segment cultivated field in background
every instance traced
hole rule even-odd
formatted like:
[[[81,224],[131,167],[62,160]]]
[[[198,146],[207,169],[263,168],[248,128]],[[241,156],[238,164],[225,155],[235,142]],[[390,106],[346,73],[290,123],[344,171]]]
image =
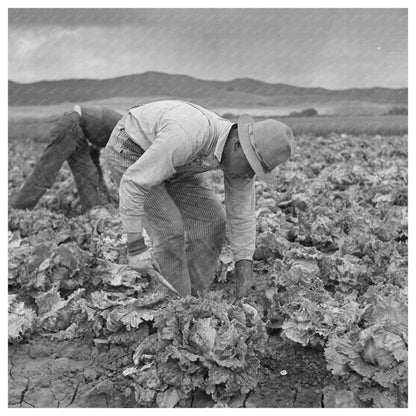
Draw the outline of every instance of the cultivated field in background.
[[[237,121],[239,114],[246,112],[253,115],[258,120],[267,117],[275,118],[290,126],[295,135],[304,134],[309,134],[313,136],[326,136],[332,133],[341,133],[358,135],[362,134],[373,135],[402,135],[408,132],[408,116],[378,115],[371,116],[343,115],[308,117],[290,117],[278,114],[286,114],[288,109],[276,108],[274,113],[270,108],[261,109],[261,107],[251,108],[218,108],[208,107],[232,121]],[[73,107],[73,102],[54,105],[44,106],[9,106],[9,134],[12,133],[14,137],[18,136],[34,138],[40,140],[47,134],[50,128],[50,123],[66,111],[70,111]],[[130,100],[113,98],[109,100],[93,101],[85,104],[104,105],[118,109],[123,112],[135,104]],[[140,100],[142,102],[148,102],[167,97],[147,97]]]
[[[359,135],[363,134],[370,135],[403,135],[408,133],[408,116],[390,116],[386,115],[384,116],[328,116],[306,117],[273,117],[286,124],[291,128],[295,135],[305,134],[315,136],[326,136],[332,133]],[[233,118],[229,118],[233,121],[238,119],[237,117]],[[257,121],[265,117],[256,117]]]

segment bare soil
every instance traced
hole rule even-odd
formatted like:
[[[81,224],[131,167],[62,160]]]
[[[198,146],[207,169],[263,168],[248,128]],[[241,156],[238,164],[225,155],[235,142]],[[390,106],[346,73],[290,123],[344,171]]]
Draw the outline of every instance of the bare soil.
[[[9,407],[61,408],[66,407],[96,408],[100,407],[119,408],[140,407],[135,400],[129,379],[122,375],[123,370],[131,364],[133,351],[131,347],[112,346],[104,345],[96,346],[92,339],[81,339],[70,341],[53,341],[40,336],[35,336],[25,344],[9,345]],[[277,335],[271,335],[269,341],[268,349],[262,360],[260,383],[257,389],[244,397],[236,397],[232,404],[233,407],[275,407],[279,408],[304,407],[323,407],[323,387],[331,382],[331,375],[327,372],[322,351],[316,349],[304,348],[286,342]],[[186,407],[213,407],[215,402],[200,392],[196,392]],[[280,371],[287,371],[286,375],[282,375]]]
[[[122,372],[133,364],[132,359],[136,344],[132,336],[122,345],[100,344],[96,345],[93,338],[80,338],[70,341],[58,341],[36,334],[25,343],[9,345],[9,407],[64,408],[126,408],[141,407],[136,401],[130,379],[123,376]],[[324,407],[324,387],[336,384],[336,380],[327,369],[323,349],[317,348],[305,347],[282,338],[276,330],[270,333],[267,348],[261,360],[258,388],[247,395],[237,397],[230,403],[230,407],[263,408],[317,408]],[[203,392],[197,390],[186,403],[185,407],[199,408],[214,407],[215,402]],[[268,268],[264,262],[255,262],[256,286],[250,293],[254,296],[267,284]],[[231,273],[229,281],[221,283],[215,282],[212,289],[223,291],[223,296],[233,302],[235,281]]]

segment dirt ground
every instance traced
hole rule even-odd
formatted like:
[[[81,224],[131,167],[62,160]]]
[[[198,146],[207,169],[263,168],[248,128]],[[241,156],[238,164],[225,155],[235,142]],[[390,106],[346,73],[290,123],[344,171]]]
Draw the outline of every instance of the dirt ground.
[[[123,370],[131,364],[132,350],[126,347],[102,345],[97,347],[92,340],[82,339],[71,341],[52,341],[40,336],[36,336],[26,343],[9,346],[9,407],[61,408],[66,407],[96,407],[122,408],[139,407],[135,400],[129,379],[122,375]],[[277,335],[272,335],[265,355],[262,360],[260,383],[257,389],[246,396],[236,398],[232,403],[232,407],[274,407],[278,408],[307,407],[323,407],[323,387],[330,383],[331,375],[327,372],[322,351],[314,349],[307,349],[285,342]],[[196,392],[193,398],[188,402],[187,407],[213,407],[214,403],[206,395]],[[287,371],[286,375],[281,375],[281,371]]]
[[[136,401],[130,379],[122,375],[123,371],[132,365],[132,357],[137,344],[132,337],[124,345],[101,344],[96,345],[93,338],[80,338],[70,341],[58,341],[36,334],[25,343],[9,345],[9,407],[60,408],[66,407],[73,408],[124,408],[141,407]],[[230,403],[230,407],[263,408],[317,408],[324,407],[324,388],[329,385],[334,386],[336,380],[326,368],[326,362],[322,348],[307,348],[282,338],[277,331],[269,334],[269,338],[265,353],[262,357],[259,378],[260,382],[256,390],[246,395],[237,397]],[[202,391],[195,391],[193,395],[186,403],[185,408],[199,408],[214,407],[215,402]],[[250,295],[255,297],[265,284],[268,274],[267,266],[261,262],[255,262],[256,286]],[[231,279],[224,283],[214,282],[212,289],[222,291],[224,297],[232,301],[235,281],[232,275]]]

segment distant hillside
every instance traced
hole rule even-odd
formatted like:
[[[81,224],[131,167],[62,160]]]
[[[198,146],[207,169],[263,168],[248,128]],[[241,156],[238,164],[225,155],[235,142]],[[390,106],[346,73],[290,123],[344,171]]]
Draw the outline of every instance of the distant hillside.
[[[208,81],[182,75],[176,75],[154,72],[145,73],[101,80],[91,79],[70,79],[55,81],[43,81],[27,84],[21,84],[9,80],[9,106],[48,105],[69,102],[81,102],[106,100],[113,97],[155,97],[174,98],[192,100],[222,107],[256,107],[260,106],[277,107],[303,108],[313,106],[325,108],[341,106],[359,106],[364,103],[377,106],[407,106],[408,100],[408,88],[397,89],[381,88],[362,89],[330,90],[322,88],[305,88],[282,84],[272,84],[252,79],[244,78],[227,81]]]

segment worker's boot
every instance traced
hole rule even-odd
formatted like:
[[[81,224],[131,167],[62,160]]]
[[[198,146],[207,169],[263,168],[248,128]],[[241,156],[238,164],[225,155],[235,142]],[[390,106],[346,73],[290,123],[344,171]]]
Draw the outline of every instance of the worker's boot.
[[[46,191],[47,189],[46,187],[42,187],[35,184],[26,181],[20,189],[18,193],[13,199],[11,203],[11,207],[15,209],[33,209],[36,205],[38,201]]]

